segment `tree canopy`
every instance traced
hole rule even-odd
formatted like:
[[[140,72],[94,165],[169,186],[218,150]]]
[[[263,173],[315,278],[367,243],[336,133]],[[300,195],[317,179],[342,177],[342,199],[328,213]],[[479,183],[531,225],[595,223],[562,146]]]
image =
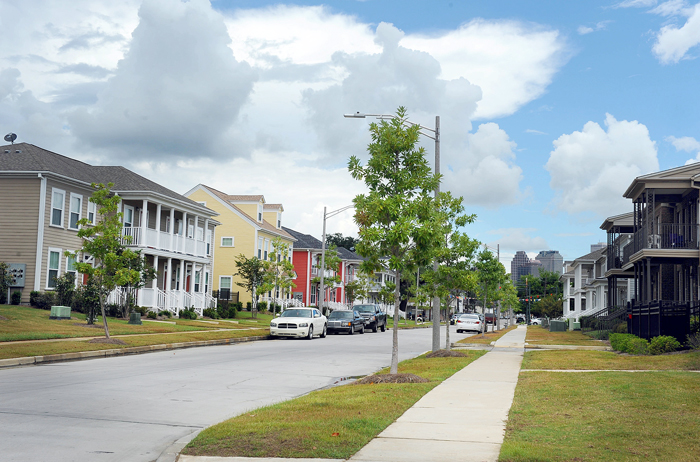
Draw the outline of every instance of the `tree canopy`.
[[[326,234],[326,245],[329,247],[334,244],[337,247],[342,247],[346,249],[354,252],[356,250],[356,246],[358,239],[351,236],[343,236],[342,233],[335,233],[331,234]]]

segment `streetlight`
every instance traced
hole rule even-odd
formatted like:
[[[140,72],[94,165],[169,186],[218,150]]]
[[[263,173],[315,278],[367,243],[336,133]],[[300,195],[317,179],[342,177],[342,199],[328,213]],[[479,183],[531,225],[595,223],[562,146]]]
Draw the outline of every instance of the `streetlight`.
[[[435,155],[434,172],[437,176],[440,172],[440,116],[435,116],[435,128],[433,129],[405,120],[404,123],[410,126],[419,126],[419,133],[426,137],[435,141]],[[432,320],[433,318],[432,343],[432,350],[436,351],[440,349],[440,300],[437,296],[433,298]],[[374,117],[381,120],[388,119],[395,119],[396,116],[389,114],[368,114],[357,112],[354,114],[344,114],[344,118],[359,118]],[[440,191],[440,185],[438,182],[435,192],[435,197],[437,197]],[[433,268],[437,273],[438,265],[437,261],[433,261]]]
[[[354,205],[349,205],[327,213],[326,210],[327,209],[324,205],[323,227],[322,240],[321,270],[320,289],[320,303],[319,305],[322,312],[323,312],[323,306],[325,295],[324,279],[325,273],[325,256],[326,234],[326,219],[337,215],[349,209],[354,207]]]

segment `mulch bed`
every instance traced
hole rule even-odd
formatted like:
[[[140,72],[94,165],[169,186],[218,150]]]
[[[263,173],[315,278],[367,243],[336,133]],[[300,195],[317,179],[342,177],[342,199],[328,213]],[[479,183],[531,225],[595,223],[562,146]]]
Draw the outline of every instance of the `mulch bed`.
[[[111,339],[103,338],[96,338],[88,341],[88,343],[97,343],[112,344],[123,345],[127,345],[127,343],[117,338],[109,338]]]
[[[443,350],[438,350],[430,353],[426,355],[426,358],[434,358],[455,357],[462,357],[468,355],[464,353],[459,351],[450,350],[446,350],[442,349]]]
[[[367,376],[362,379],[355,382],[355,384],[368,384],[391,383],[422,383],[429,382],[429,380],[414,374],[405,373],[403,374],[378,374]]]

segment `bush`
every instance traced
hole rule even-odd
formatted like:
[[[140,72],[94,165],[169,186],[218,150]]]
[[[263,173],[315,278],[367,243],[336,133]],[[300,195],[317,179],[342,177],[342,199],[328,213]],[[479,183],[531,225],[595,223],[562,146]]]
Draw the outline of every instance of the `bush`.
[[[30,294],[30,306],[35,307],[37,306],[36,303],[37,296],[38,298],[40,294],[40,292],[38,291],[31,291]]]
[[[241,311],[243,310],[243,306],[242,302],[239,301],[234,304],[236,310],[240,312]]]
[[[229,302],[226,300],[220,300],[218,305],[217,306],[217,311],[220,317],[224,319],[229,318],[229,314],[230,306]]]
[[[123,308],[118,304],[108,304],[106,305],[105,306],[105,312],[106,316],[111,317],[120,317],[122,316]]]
[[[87,324],[94,324],[100,310],[99,293],[99,288],[95,282],[89,279],[88,282],[77,289],[74,295],[72,309],[86,315]]]
[[[622,352],[626,352],[627,344],[629,340],[635,336],[631,334],[614,333],[609,335],[609,340],[612,348],[616,351]]]
[[[148,313],[146,315],[147,318],[151,319],[155,319],[157,318],[157,314],[153,311],[148,311]]]
[[[674,337],[670,336],[658,336],[651,339],[649,347],[649,353],[653,355],[657,355],[661,354],[675,351],[679,349],[681,345]]]
[[[258,302],[257,309],[259,311],[266,311],[268,308],[268,303],[264,301],[260,301],[262,302]]]
[[[55,298],[53,292],[38,292],[34,297],[32,306],[40,309],[49,310],[51,309],[51,306],[55,305]]]
[[[158,312],[158,315],[161,316],[165,317],[170,318],[172,317],[172,313],[170,311],[166,310],[162,310]]]
[[[19,305],[21,300],[21,292],[19,291],[13,291],[11,295],[11,304],[14,305]]]
[[[615,333],[623,334],[627,333],[627,324],[625,321],[614,326],[613,331]]]
[[[196,320],[198,316],[197,315],[193,308],[186,308],[179,311],[179,318],[182,319],[187,319]]]
[[[687,346],[692,349],[696,350],[700,350],[700,333],[696,333],[687,336]]]
[[[246,302],[246,310],[248,311],[252,311],[252,303],[250,302]]]
[[[203,315],[210,318],[214,319],[218,319],[221,317],[218,312],[217,309],[213,308],[207,308],[203,310]]]
[[[133,306],[133,311],[138,313],[143,317],[145,317],[151,312],[148,307],[137,306]]]
[[[75,277],[73,273],[66,272],[62,276],[55,278],[55,300],[58,305],[63,306],[70,306],[72,305],[75,292]]]
[[[649,342],[646,340],[631,334],[614,333],[609,335],[611,346],[613,350],[634,355],[644,355],[649,354]]]

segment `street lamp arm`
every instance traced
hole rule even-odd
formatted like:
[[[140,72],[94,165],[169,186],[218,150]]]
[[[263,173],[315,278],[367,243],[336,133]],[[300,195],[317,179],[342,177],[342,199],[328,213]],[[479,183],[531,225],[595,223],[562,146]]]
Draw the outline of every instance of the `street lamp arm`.
[[[339,214],[349,209],[354,207],[354,203],[350,205],[346,206],[336,210],[329,212],[325,214],[325,218],[329,218]]]
[[[344,118],[359,118],[374,117],[381,120],[392,119],[396,119],[397,117],[393,115],[389,114],[368,114],[357,112],[354,114],[344,114]],[[426,130],[436,135],[430,135],[421,131],[421,134],[433,140],[436,140],[437,130],[427,127],[423,126],[420,124],[414,123],[407,120],[403,120],[402,123],[406,125],[413,126],[418,126],[419,130]]]

